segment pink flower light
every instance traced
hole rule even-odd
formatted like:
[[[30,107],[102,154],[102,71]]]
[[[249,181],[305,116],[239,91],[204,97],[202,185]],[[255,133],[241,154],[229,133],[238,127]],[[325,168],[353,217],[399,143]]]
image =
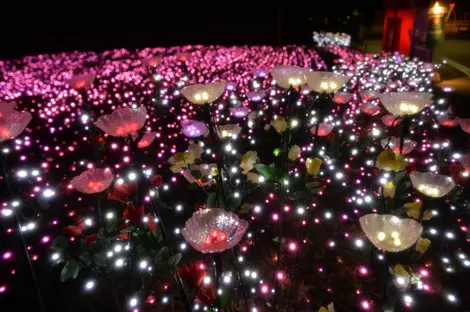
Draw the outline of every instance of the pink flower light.
[[[94,124],[102,130],[109,135],[119,137],[124,137],[129,135],[134,134],[144,126],[146,119],[147,111],[144,105],[142,105],[138,108],[121,107],[117,109],[110,114],[100,116]]]
[[[145,133],[141,140],[137,143],[138,148],[144,148],[149,146],[154,140],[156,136],[156,132],[149,132]]]
[[[80,75],[74,76],[67,81],[67,84],[74,89],[78,90],[87,88],[87,87],[91,85],[95,79],[95,75],[93,74],[83,74],[85,75]]]
[[[103,191],[108,188],[114,179],[114,175],[109,170],[105,169],[90,169],[75,177],[71,180],[71,185],[78,191],[82,193],[89,194],[98,193]]]
[[[227,212],[219,208],[213,208],[196,211],[191,218],[186,221],[185,226],[181,232],[185,240],[195,249],[202,253],[218,253],[231,248],[238,244],[246,231],[248,227],[248,222],[239,218],[237,215],[231,212]]]
[[[31,114],[28,112],[11,111],[5,118],[0,119],[0,142],[17,137],[24,130],[31,120],[32,118]]]
[[[330,134],[334,127],[334,125],[330,123],[321,123],[318,130],[318,136],[326,136]],[[309,130],[313,133],[311,134],[315,134],[315,132],[316,126],[314,126]]]
[[[150,67],[154,67],[158,66],[161,62],[161,57],[156,56],[154,57],[149,57],[142,59],[142,62],[145,66]]]

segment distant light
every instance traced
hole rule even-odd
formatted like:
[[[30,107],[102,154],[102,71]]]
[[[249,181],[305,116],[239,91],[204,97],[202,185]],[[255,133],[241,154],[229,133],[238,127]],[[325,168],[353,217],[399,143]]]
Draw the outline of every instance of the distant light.
[[[93,280],[92,282],[91,280],[87,282],[86,281],[85,288],[86,290],[90,290],[94,288],[95,284]]]

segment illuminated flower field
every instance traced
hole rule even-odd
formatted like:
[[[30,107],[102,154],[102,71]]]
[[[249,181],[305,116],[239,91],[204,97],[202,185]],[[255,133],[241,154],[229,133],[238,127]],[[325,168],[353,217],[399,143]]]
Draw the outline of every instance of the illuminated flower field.
[[[437,67],[398,55],[364,55],[343,46],[331,45],[314,49],[302,46],[269,47],[244,47],[194,46],[146,49],[140,51],[114,50],[102,53],[80,52],[34,56],[12,61],[0,61],[1,218],[0,223],[0,304],[8,311],[372,311],[433,311],[437,305],[444,311],[465,311],[470,305],[465,289],[470,267],[468,216],[470,155],[467,146],[470,120],[456,116],[451,94],[432,87],[431,78]]]

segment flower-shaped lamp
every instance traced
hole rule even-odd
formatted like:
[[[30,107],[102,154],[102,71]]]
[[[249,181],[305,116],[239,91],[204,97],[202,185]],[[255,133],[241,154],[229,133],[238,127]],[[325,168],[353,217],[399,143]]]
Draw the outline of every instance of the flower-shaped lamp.
[[[306,80],[305,75],[306,69],[304,68],[293,66],[279,65],[274,67],[271,71],[271,75],[272,75],[274,79],[280,87],[287,89],[291,87],[296,88],[304,84],[305,84]]]
[[[197,84],[185,87],[180,91],[186,99],[192,103],[197,105],[201,105],[214,102],[216,100],[224,93],[225,89],[226,81],[221,81],[205,84]]]
[[[190,137],[194,137],[207,136],[209,132],[208,128],[207,127],[204,123],[205,122],[194,120],[190,120],[186,119],[186,120],[181,121],[182,130],[185,136]]]
[[[394,152],[399,153],[400,138],[398,137],[387,137],[389,138],[385,138],[380,141],[382,146],[384,149],[387,147],[393,150]],[[405,138],[403,143],[403,147],[402,154],[405,155],[409,154],[417,145],[417,142],[413,140],[406,138]]]
[[[452,178],[447,176],[429,172],[422,172],[414,171],[410,173],[410,177],[413,187],[425,195],[430,197],[437,198],[442,197],[449,193],[453,188],[455,184]]]
[[[392,114],[396,116],[413,115],[420,112],[430,104],[433,96],[431,93],[421,92],[392,92],[388,93],[380,94],[379,97],[384,107]]]
[[[219,208],[214,208],[196,211],[191,218],[186,221],[185,226],[181,232],[185,240],[195,249],[202,253],[219,253],[231,248],[238,244],[242,238],[248,227],[248,222],[239,218],[236,214],[229,212]]]
[[[93,74],[82,74],[84,75],[80,75],[74,76],[67,81],[67,84],[71,86],[72,88],[77,90],[84,89],[91,85],[95,79],[95,75]]]
[[[308,86],[314,91],[318,93],[332,93],[337,91],[341,88],[350,80],[349,76],[338,74],[331,72],[320,72],[308,71],[305,75]]]
[[[399,252],[407,249],[416,243],[424,228],[419,223],[412,219],[403,219],[393,215],[366,214],[359,219],[360,225],[369,240],[375,247],[391,252]]]
[[[79,175],[75,177],[71,180],[71,184],[73,188],[82,193],[89,194],[98,193],[103,191],[109,187],[113,181],[114,177],[110,170],[106,169],[100,169],[96,168],[87,170]]]
[[[9,112],[9,114],[5,117],[0,119],[0,142],[17,137],[24,130],[31,120],[33,118],[29,112],[22,112],[13,110]]]
[[[110,114],[100,116],[94,124],[102,130],[109,135],[117,137],[124,137],[129,135],[134,134],[144,126],[146,119],[147,111],[144,105],[142,105],[138,108],[122,107],[115,110]]]

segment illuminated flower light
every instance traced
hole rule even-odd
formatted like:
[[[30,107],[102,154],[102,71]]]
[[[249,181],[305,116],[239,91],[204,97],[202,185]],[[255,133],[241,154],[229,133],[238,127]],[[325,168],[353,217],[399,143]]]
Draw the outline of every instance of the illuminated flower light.
[[[145,66],[150,67],[154,67],[158,66],[161,62],[161,57],[156,56],[154,57],[149,57],[142,59],[142,62]]]
[[[368,90],[362,90],[364,91],[360,91],[359,94],[362,100],[368,101],[376,99],[379,95],[380,93],[376,91]]]
[[[269,70],[261,68],[258,68],[253,70],[253,75],[256,77],[265,77],[269,74]]]
[[[154,140],[156,136],[156,132],[146,132],[141,139],[137,144],[138,148],[144,148],[149,146]]]
[[[5,118],[13,112],[16,104],[14,101],[8,102],[0,101],[0,118]]]
[[[451,177],[446,176],[434,173],[413,171],[410,175],[410,177],[413,187],[425,195],[430,197],[437,198],[442,197],[449,193],[453,188],[455,184]]]
[[[470,171],[470,154],[465,154],[467,155],[462,155],[460,159],[459,160],[460,164],[466,169],[464,170]]]
[[[381,140],[381,144],[384,149],[387,147],[391,149],[396,153],[399,153],[400,138],[398,137],[389,137]],[[406,138],[405,138],[403,143],[403,147],[402,154],[405,155],[409,154],[416,147],[418,143],[416,141]]]
[[[279,133],[283,133],[287,128],[287,123],[284,117],[280,116],[277,116],[277,118],[271,121],[270,125]]]
[[[231,91],[235,90],[237,86],[238,85],[234,82],[226,82],[225,89]]]
[[[305,162],[305,164],[307,171],[308,174],[311,175],[315,176],[319,174],[321,166],[323,162],[320,158],[315,158],[313,159],[307,158]]]
[[[320,124],[317,135],[320,136],[326,136],[330,134],[334,127],[334,124],[324,122],[326,123],[320,123]],[[315,124],[310,130],[313,133],[311,134],[315,134],[316,126]]]
[[[447,127],[455,127],[459,125],[459,119],[457,116],[449,115],[438,115],[436,118],[438,121],[440,125]]]
[[[465,133],[470,133],[470,118],[460,118],[459,121],[461,127],[463,131],[467,132]]]
[[[342,75],[340,74],[336,74],[332,72],[316,72],[310,71],[305,74],[308,86],[314,91],[318,93],[332,93],[337,91],[341,88],[350,80],[349,76]]]
[[[391,181],[387,183],[383,185],[383,186],[380,190],[384,198],[389,198],[393,199],[395,196],[396,189],[396,185],[392,182]]]
[[[345,104],[351,101],[353,97],[353,95],[352,93],[344,92],[340,92],[336,93],[332,100],[337,104]]]
[[[201,186],[205,186],[209,185],[213,182],[213,178],[208,178],[209,176],[213,177],[217,175],[218,173],[216,164],[203,164],[199,165],[193,165],[189,168],[192,170],[184,170],[181,172],[186,179],[189,183],[196,183]],[[202,177],[206,177],[206,179],[203,183],[203,179],[198,179],[194,178],[191,172],[191,171],[195,170],[201,173]]]
[[[396,116],[412,115],[418,113],[428,106],[431,102],[433,95],[434,94],[422,92],[391,92],[389,93],[380,94],[379,97],[384,107],[392,114]]]
[[[67,84],[74,89],[78,90],[87,88],[88,87],[92,84],[95,79],[95,74],[83,74],[85,75],[80,75],[74,76],[67,81]]]
[[[393,151],[394,150],[388,149],[383,151],[377,156],[376,163],[376,167],[383,170],[389,171],[393,171],[398,172],[403,170],[406,166],[406,161],[402,155]]]
[[[386,125],[388,127],[395,126],[399,123],[400,119],[395,116],[391,115],[384,115],[381,119],[385,126]]]
[[[247,115],[250,111],[250,109],[246,107],[240,106],[242,107],[238,107],[230,108],[230,110],[231,114],[235,117],[242,118],[247,116]]]
[[[201,105],[211,103],[218,99],[224,92],[225,90],[226,81],[221,81],[205,84],[197,84],[185,87],[181,91],[184,97],[190,102],[197,105]]]
[[[249,101],[255,102],[259,102],[266,96],[266,92],[263,90],[259,90],[261,91],[253,91],[249,92],[246,94]]]
[[[71,181],[73,188],[82,193],[89,194],[98,193],[103,191],[109,187],[113,181],[114,177],[110,170],[106,169],[96,169],[90,169],[73,178]]]
[[[186,120],[188,119],[181,121],[182,130],[185,136],[190,137],[194,137],[207,136],[209,132],[208,128],[207,127],[204,123],[205,122],[194,120]]]
[[[186,221],[185,226],[181,232],[184,238],[193,248],[202,253],[219,253],[231,248],[238,244],[242,238],[248,227],[248,222],[239,218],[236,214],[217,208],[197,210],[191,218]]]
[[[100,116],[94,124],[99,128],[109,135],[117,137],[124,137],[129,135],[134,134],[144,126],[146,119],[147,111],[144,105],[142,105],[138,108],[122,107],[115,110],[110,114]]]
[[[291,87],[296,88],[306,83],[305,72],[308,69],[294,66],[278,65],[271,70],[271,74],[278,85],[283,88],[287,89]]]
[[[412,219],[402,219],[393,215],[388,215],[368,214],[361,217],[359,221],[362,229],[371,243],[376,247],[391,252],[399,252],[407,249],[416,243],[424,228],[419,223]]]
[[[252,170],[259,159],[258,160],[258,155],[256,151],[248,151],[242,156],[240,166],[243,169],[242,174],[246,174],[251,170]]]
[[[171,165],[170,170],[174,173],[180,173],[183,169],[187,168],[195,161],[196,157],[192,152],[180,152],[173,155],[173,156],[168,159],[168,163]]]
[[[22,112],[13,110],[5,117],[0,119],[0,142],[17,137],[26,127],[32,119],[32,115],[28,112]]]
[[[227,125],[221,125],[217,126],[217,133],[219,137],[219,138],[223,139],[230,138],[239,134],[240,133],[242,128],[239,126],[235,124],[229,124]]]
[[[374,103],[370,102],[366,103],[364,103],[361,105],[361,109],[365,114],[369,115],[374,116],[380,113],[380,106]]]

